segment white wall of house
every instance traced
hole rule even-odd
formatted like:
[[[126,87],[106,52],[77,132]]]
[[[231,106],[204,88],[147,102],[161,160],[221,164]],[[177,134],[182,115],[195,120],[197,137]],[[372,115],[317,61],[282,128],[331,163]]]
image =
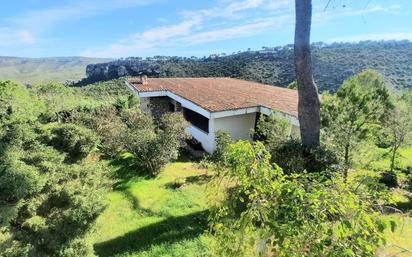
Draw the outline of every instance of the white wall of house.
[[[231,136],[233,140],[245,139],[249,139],[251,130],[254,128],[255,124],[256,117],[256,113],[249,113],[219,118],[214,119],[214,132],[221,130],[228,132]]]
[[[209,119],[209,134],[193,126],[189,126],[188,133],[192,135],[195,139],[199,141],[207,152],[212,153],[216,148],[216,144],[215,140],[217,131],[222,130],[228,132],[234,140],[245,139],[249,139],[251,129],[253,129],[255,125],[256,113],[248,113],[244,114],[240,114],[232,116],[228,116],[219,118],[213,118]]]
[[[194,138],[202,144],[202,146],[206,152],[211,153],[215,150],[214,137],[214,132],[210,130],[210,121],[209,124],[209,133],[207,133],[194,126],[190,125],[187,129],[187,132]]]

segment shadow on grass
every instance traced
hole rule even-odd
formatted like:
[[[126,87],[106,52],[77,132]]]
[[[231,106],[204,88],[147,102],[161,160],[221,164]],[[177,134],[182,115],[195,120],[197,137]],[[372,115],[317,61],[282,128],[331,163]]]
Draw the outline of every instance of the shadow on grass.
[[[409,199],[408,200],[407,202],[400,202],[396,203],[396,205],[394,207],[404,212],[408,212],[412,210],[412,195],[407,195],[405,196]]]
[[[204,174],[201,175],[191,176],[185,178],[186,183],[196,184],[200,185],[208,183],[212,177],[212,175]]]
[[[96,244],[94,248],[98,256],[103,257],[110,257],[118,254],[136,252],[147,249],[151,246],[166,243],[172,243],[187,239],[191,239],[197,237],[207,229],[207,221],[208,211],[201,211],[178,217],[170,217],[160,222],[135,230],[124,235],[108,241]]]
[[[120,190],[124,189],[125,183],[132,179],[139,178],[153,178],[156,176],[150,176],[148,171],[142,167],[138,165],[134,159],[133,155],[130,153],[124,153],[116,159],[112,160],[110,164],[115,170],[113,176],[119,180],[114,186],[114,190]],[[200,161],[200,159],[192,156],[184,151],[181,151],[177,160],[174,161],[186,163],[191,162],[196,162]]]
[[[129,154],[128,155],[124,155],[114,160],[110,161],[110,166],[112,166],[114,171],[113,176],[117,181],[113,186],[113,190],[126,190],[128,187],[126,183],[133,179],[140,178],[144,179],[145,178],[154,178],[147,175],[148,173],[138,165],[136,163],[134,160],[133,155]]]

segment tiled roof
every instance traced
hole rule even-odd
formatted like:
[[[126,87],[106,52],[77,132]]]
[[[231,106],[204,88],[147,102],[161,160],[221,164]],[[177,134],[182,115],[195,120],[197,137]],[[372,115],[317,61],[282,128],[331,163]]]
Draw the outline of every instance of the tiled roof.
[[[242,80],[230,78],[148,78],[145,84],[139,83],[139,78],[131,78],[127,81],[132,85],[140,92],[169,91],[192,102],[205,109],[211,112],[215,112],[263,106],[275,110],[297,117],[298,99],[298,95],[297,90],[294,90]]]

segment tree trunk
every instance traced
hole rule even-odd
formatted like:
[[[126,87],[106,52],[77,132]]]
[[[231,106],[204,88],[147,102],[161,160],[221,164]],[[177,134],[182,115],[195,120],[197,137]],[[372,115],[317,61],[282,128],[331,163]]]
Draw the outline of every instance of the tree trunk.
[[[391,163],[390,166],[390,172],[393,173],[393,171],[395,167],[394,167],[395,165],[396,153],[398,149],[399,148],[395,145],[392,149]]]
[[[344,181],[346,182],[348,176],[349,164],[349,151],[350,145],[348,144],[346,144],[344,150],[344,164],[343,171]]]
[[[313,78],[311,59],[310,40],[311,21],[312,11],[312,0],[295,0],[296,21],[295,30],[295,42],[294,47],[295,63],[295,67],[298,86],[299,103],[298,104],[298,114],[302,144],[308,146],[320,146],[320,103],[317,88]]]

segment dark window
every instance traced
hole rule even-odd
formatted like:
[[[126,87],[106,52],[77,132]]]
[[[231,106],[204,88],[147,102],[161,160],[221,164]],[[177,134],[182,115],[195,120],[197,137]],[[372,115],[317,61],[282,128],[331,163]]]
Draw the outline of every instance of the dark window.
[[[175,106],[171,101],[169,104],[169,112],[175,112]]]
[[[194,126],[198,128],[207,133],[209,132],[209,119],[189,109],[185,108],[183,108],[183,112],[185,119],[189,122]]]

